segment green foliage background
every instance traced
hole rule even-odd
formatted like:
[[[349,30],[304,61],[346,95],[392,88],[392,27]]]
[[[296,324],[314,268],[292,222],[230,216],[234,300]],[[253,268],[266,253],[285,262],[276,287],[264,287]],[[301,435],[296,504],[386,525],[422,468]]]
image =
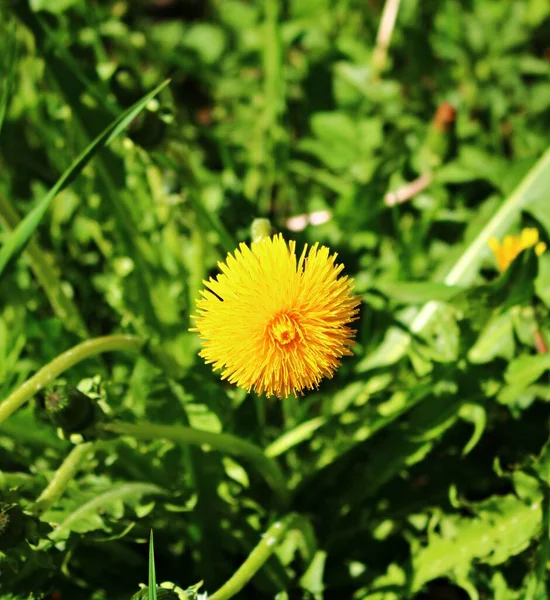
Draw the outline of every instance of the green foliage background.
[[[0,276],[0,404],[32,374],[80,341],[125,332],[148,340],[141,354],[109,353],[80,363],[61,376],[100,404],[105,419],[225,432],[253,443],[281,466],[292,498],[286,506],[267,483],[261,462],[254,465],[237,454],[151,435],[146,439],[87,431],[90,450],[56,502],[39,511],[35,502],[81,437],[62,435],[28,403],[0,424],[0,496],[24,509],[26,535],[14,547],[0,547],[0,598],[127,599],[147,580],[149,530],[155,530],[156,579],[212,592],[234,574],[273,522],[292,511],[292,528],[238,598],[344,600],[450,599],[541,600],[549,598],[550,522],[549,376],[550,308],[550,254],[525,253],[500,277],[486,240],[534,226],[548,244],[550,235],[550,4],[545,0],[402,0],[385,65],[373,64],[382,0],[177,0],[165,1],[4,0],[0,4],[0,238],[5,266]],[[201,283],[240,241],[250,241],[250,223],[256,217],[270,217],[274,228],[300,244],[319,242],[337,251],[363,300],[354,357],[345,360],[336,377],[303,397],[267,401],[226,385],[197,356],[199,340],[187,330]],[[423,175],[430,182],[410,200],[390,207],[383,197]],[[330,210],[329,221],[290,232],[289,217]],[[157,94],[107,130],[116,119],[168,77],[172,81]],[[22,217],[33,214],[26,235],[9,236]],[[68,183],[60,193],[47,195],[64,173]],[[92,143],[104,131],[108,149]],[[75,171],[75,161],[87,146],[90,150]],[[12,242],[24,249],[11,257]]]

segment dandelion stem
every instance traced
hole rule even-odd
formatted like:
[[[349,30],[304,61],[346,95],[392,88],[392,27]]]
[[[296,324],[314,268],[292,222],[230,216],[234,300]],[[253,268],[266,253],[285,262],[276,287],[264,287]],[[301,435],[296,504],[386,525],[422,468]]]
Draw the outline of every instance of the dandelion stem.
[[[426,173],[395,191],[387,193],[384,197],[384,202],[387,206],[391,206],[403,203],[416,195],[422,191],[432,183],[433,178],[431,173]]]
[[[261,209],[264,214],[270,214],[273,190],[276,176],[276,153],[275,149],[278,125],[285,108],[284,69],[283,51],[281,40],[281,33],[279,21],[281,9],[279,0],[265,0],[264,41],[263,45],[264,49],[263,62],[265,76],[264,81],[264,87],[265,107],[262,119],[263,128],[262,132],[264,137],[263,156],[265,168],[264,183],[261,201]]]
[[[372,66],[375,74],[381,73],[384,69],[386,65],[388,49],[394,28],[401,0],[386,0],[377,36],[376,45],[373,53],[372,62]]]
[[[213,595],[209,596],[209,600],[227,600],[231,598],[241,591],[248,582],[266,562],[291,526],[294,519],[294,515],[289,515],[283,519],[274,523],[262,537],[262,539],[259,543],[252,551],[246,560],[227,582],[218,590]]]
[[[0,404],[0,423],[4,421],[38,392],[64,372],[73,366],[90,357],[106,352],[118,351],[139,352],[144,343],[143,339],[128,335],[112,335],[97,338],[81,343],[57,357],[24,383]]]
[[[60,498],[68,484],[74,477],[87,453],[93,448],[94,442],[86,442],[78,445],[74,447],[57,470],[48,485],[40,495],[34,506],[34,513],[39,514],[44,512],[49,508]]]
[[[103,425],[102,429],[107,432],[123,435],[127,435],[139,439],[166,439],[193,445],[207,445],[216,450],[245,458],[260,472],[279,497],[283,505],[287,505],[289,501],[289,493],[285,478],[277,462],[267,456],[261,448],[245,440],[227,433],[215,433],[177,425],[157,425],[149,423],[133,424],[117,422]]]

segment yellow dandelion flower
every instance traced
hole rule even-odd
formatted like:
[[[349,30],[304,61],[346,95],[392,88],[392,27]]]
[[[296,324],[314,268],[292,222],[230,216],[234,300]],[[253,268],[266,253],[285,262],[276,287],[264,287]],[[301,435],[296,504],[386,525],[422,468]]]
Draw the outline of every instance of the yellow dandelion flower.
[[[308,249],[307,244],[298,260],[293,240],[287,243],[280,234],[253,243],[250,248],[243,243],[219,265],[222,274],[203,282],[208,289],[201,291],[201,298],[197,302],[198,315],[193,318],[203,346],[200,355],[216,370],[222,370],[222,378],[246,390],[281,398],[317,387],[323,377],[331,378],[340,364],[339,358],[351,354],[355,332],[348,325],[357,318],[360,298],[352,293],[352,280],[340,275],[344,266],[335,264],[336,254],[331,255],[327,247],[314,245]]]
[[[524,228],[520,235],[506,235],[501,245],[498,239],[494,237],[489,240],[488,244],[495,256],[498,268],[501,273],[505,271],[519,254],[524,250],[534,247],[537,255],[540,256],[546,249],[546,244],[539,241],[539,231],[535,228]]]

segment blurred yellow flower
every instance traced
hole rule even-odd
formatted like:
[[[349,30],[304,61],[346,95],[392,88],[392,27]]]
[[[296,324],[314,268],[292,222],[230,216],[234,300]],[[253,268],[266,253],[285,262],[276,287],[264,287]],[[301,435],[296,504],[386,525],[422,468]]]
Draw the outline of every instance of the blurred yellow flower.
[[[355,332],[348,325],[357,318],[361,298],[353,294],[352,280],[345,276],[339,276],[344,266],[335,264],[336,254],[330,255],[328,248],[317,244],[304,249],[298,260],[294,241],[287,242],[280,235],[264,238],[249,247],[243,243],[218,266],[223,273],[203,284],[209,289],[201,291],[202,298],[197,301],[198,316],[193,316],[203,347],[200,355],[216,370],[222,370],[222,377],[244,389],[284,398],[293,393],[316,388],[323,377],[332,377],[340,363],[339,358],[351,354]]]
[[[523,250],[534,247],[537,255],[540,256],[546,249],[546,244],[539,241],[539,231],[535,228],[524,228],[520,235],[506,235],[501,245],[498,239],[494,237],[489,240],[488,244],[495,256],[498,268],[501,273],[505,271],[513,261]]]

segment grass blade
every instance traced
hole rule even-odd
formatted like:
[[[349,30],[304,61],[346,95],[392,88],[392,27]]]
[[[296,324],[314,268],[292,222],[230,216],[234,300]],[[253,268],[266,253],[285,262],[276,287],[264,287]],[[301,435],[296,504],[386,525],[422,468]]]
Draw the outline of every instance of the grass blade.
[[[154,548],[153,531],[151,530],[150,536],[149,559],[149,576],[148,580],[149,600],[157,600],[156,586],[156,577],[154,555]]]
[[[59,192],[76,178],[90,161],[103,147],[107,145],[123,131],[139,113],[143,111],[149,101],[161,91],[171,80],[166,80],[146,95],[127,110],[114,121],[101,133],[88,146],[75,160],[46,195],[30,213],[24,218],[13,232],[9,235],[5,244],[0,250],[0,276],[12,257],[23,248],[39,225],[41,220],[55,197]]]

